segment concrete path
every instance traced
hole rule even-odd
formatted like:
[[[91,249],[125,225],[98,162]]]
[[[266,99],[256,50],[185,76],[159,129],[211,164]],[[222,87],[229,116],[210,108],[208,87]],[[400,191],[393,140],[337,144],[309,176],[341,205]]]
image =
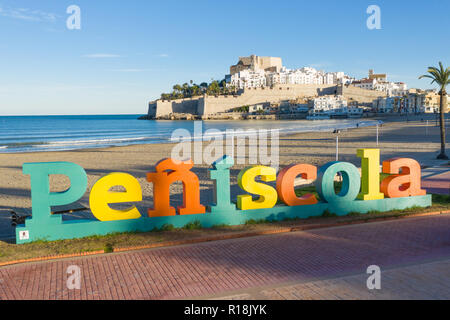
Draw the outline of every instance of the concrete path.
[[[422,178],[422,187],[427,190],[427,193],[430,193],[446,195],[450,195],[450,167],[445,167],[438,171],[434,171],[433,173],[425,172],[426,175]]]
[[[389,294],[401,291],[406,296],[429,298],[448,298],[448,261],[443,265],[418,266],[450,259],[450,214],[339,227],[266,236],[262,236],[147,250],[21,265],[0,268],[0,299],[171,299],[229,297],[253,288],[264,288],[267,298],[310,298],[311,296],[333,298],[371,298],[373,293],[365,291],[366,279],[368,275],[364,275],[369,265],[378,265],[382,270],[380,297],[401,297]],[[67,285],[69,265],[80,269],[80,289],[69,289]],[[342,286],[343,281],[350,284],[342,289],[332,289]],[[401,272],[388,271],[396,268]]]
[[[338,278],[307,282],[303,282],[259,288],[253,288],[232,293],[225,296],[221,295],[205,297],[209,299],[220,300],[301,300],[352,300],[421,299],[450,299],[450,258],[446,260],[385,270],[381,271],[380,284],[380,289],[373,288],[369,291],[366,284],[369,274],[366,273]]]

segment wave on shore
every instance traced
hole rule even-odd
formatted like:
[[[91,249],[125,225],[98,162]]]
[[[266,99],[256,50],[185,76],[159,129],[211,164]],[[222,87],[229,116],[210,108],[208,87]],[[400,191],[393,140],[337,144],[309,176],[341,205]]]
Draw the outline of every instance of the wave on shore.
[[[138,115],[108,115],[104,116],[10,116],[0,117],[0,153],[12,153],[79,150],[89,148],[102,148],[114,146],[123,146],[136,144],[167,143],[175,142],[171,138],[173,132],[177,129],[186,129],[191,135],[184,140],[193,140],[210,139],[215,136],[224,136],[227,130],[233,130],[235,136],[243,135],[248,136],[257,135],[260,129],[269,131],[277,130],[282,135],[304,132],[331,131],[360,127],[374,126],[382,122],[377,120],[357,119],[322,120],[317,121],[299,120],[266,120],[244,121],[202,121],[202,131],[194,130],[194,121],[177,121],[137,120]]]

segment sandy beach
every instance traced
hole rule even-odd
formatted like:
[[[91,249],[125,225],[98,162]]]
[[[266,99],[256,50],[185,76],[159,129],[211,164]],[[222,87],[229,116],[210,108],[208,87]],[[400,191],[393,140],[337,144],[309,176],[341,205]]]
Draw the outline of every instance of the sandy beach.
[[[88,173],[88,189],[82,199],[66,208],[88,207],[89,192],[95,182],[101,177],[112,172],[127,172],[139,180],[143,193],[143,201],[136,205],[142,214],[146,214],[146,209],[152,206],[152,184],[146,181],[146,172],[153,171],[157,161],[170,156],[174,144],[145,144],[140,145],[71,151],[10,154],[0,154],[0,236],[13,233],[13,228],[9,226],[9,209],[21,214],[31,214],[30,182],[29,176],[22,174],[22,163],[30,162],[70,161],[81,165]],[[302,133],[279,137],[279,162],[281,167],[294,163],[306,163],[319,166],[336,159],[336,135],[339,135],[339,160],[351,162],[359,167],[361,161],[356,156],[356,150],[361,147],[376,148],[376,126],[345,130],[337,134],[329,132]],[[386,122],[379,129],[379,146],[382,160],[398,156],[415,158],[424,166],[440,163],[435,159],[440,147],[439,130],[434,121],[424,122],[418,121]],[[200,177],[201,201],[205,206],[211,202],[213,185],[207,174],[208,164],[195,165],[193,171]],[[242,192],[236,182],[237,173],[247,165],[238,163],[231,169],[232,199]],[[51,191],[61,191],[67,189],[68,181],[64,176],[51,176]],[[182,183],[174,183],[172,187],[172,205],[181,205]],[[86,216],[86,213],[79,213],[74,216]]]

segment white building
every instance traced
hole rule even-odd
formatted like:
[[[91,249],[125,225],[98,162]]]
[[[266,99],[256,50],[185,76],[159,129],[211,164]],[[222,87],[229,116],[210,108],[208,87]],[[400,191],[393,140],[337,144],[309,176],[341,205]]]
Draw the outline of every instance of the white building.
[[[400,82],[394,82],[380,81],[376,79],[361,79],[363,80],[352,81],[352,85],[363,89],[370,90],[374,90],[386,93],[389,96],[399,96],[404,95],[408,93],[408,88],[406,83]]]
[[[270,86],[277,84],[313,84],[317,85],[326,84],[337,84],[345,78],[344,72],[332,72],[326,73],[315,69],[310,67],[306,67],[299,69],[288,69],[284,67],[278,72],[270,72],[266,73],[267,85]]]
[[[333,84],[346,83],[349,78],[342,72],[327,72],[319,71],[311,67],[304,67],[300,69],[288,69],[285,67],[281,67],[279,71],[267,71],[256,68],[254,70],[250,69],[242,70],[230,76],[229,84],[238,88],[254,88],[264,86],[272,86],[278,84],[312,84],[316,85],[327,84]]]
[[[361,79],[363,80],[359,80],[352,82],[352,85],[359,88],[369,90],[375,90],[375,88],[377,84],[377,80],[375,79]]]
[[[266,78],[264,70],[257,70],[253,71],[249,69],[247,69],[238,72],[232,75],[230,81],[230,85],[240,89],[247,88],[251,88],[266,87]]]
[[[249,113],[255,113],[260,112],[265,110],[265,109],[263,104],[255,104],[257,105],[253,105],[249,106]]]
[[[310,100],[309,105],[310,110],[309,113],[312,114],[323,113],[331,115],[346,115],[348,112],[348,106],[347,101],[344,97],[337,95],[339,96],[323,96]]]

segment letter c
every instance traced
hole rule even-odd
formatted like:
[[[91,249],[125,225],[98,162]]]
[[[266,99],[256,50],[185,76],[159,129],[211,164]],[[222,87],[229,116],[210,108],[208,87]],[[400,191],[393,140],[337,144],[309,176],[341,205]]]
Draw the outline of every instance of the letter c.
[[[276,188],[278,193],[279,198],[287,205],[290,206],[309,205],[316,204],[318,201],[314,194],[307,194],[301,197],[297,197],[295,193],[294,184],[295,178],[300,175],[305,179],[315,180],[317,176],[317,169],[315,166],[307,164],[299,164],[295,165],[291,165],[281,170],[277,178]]]

